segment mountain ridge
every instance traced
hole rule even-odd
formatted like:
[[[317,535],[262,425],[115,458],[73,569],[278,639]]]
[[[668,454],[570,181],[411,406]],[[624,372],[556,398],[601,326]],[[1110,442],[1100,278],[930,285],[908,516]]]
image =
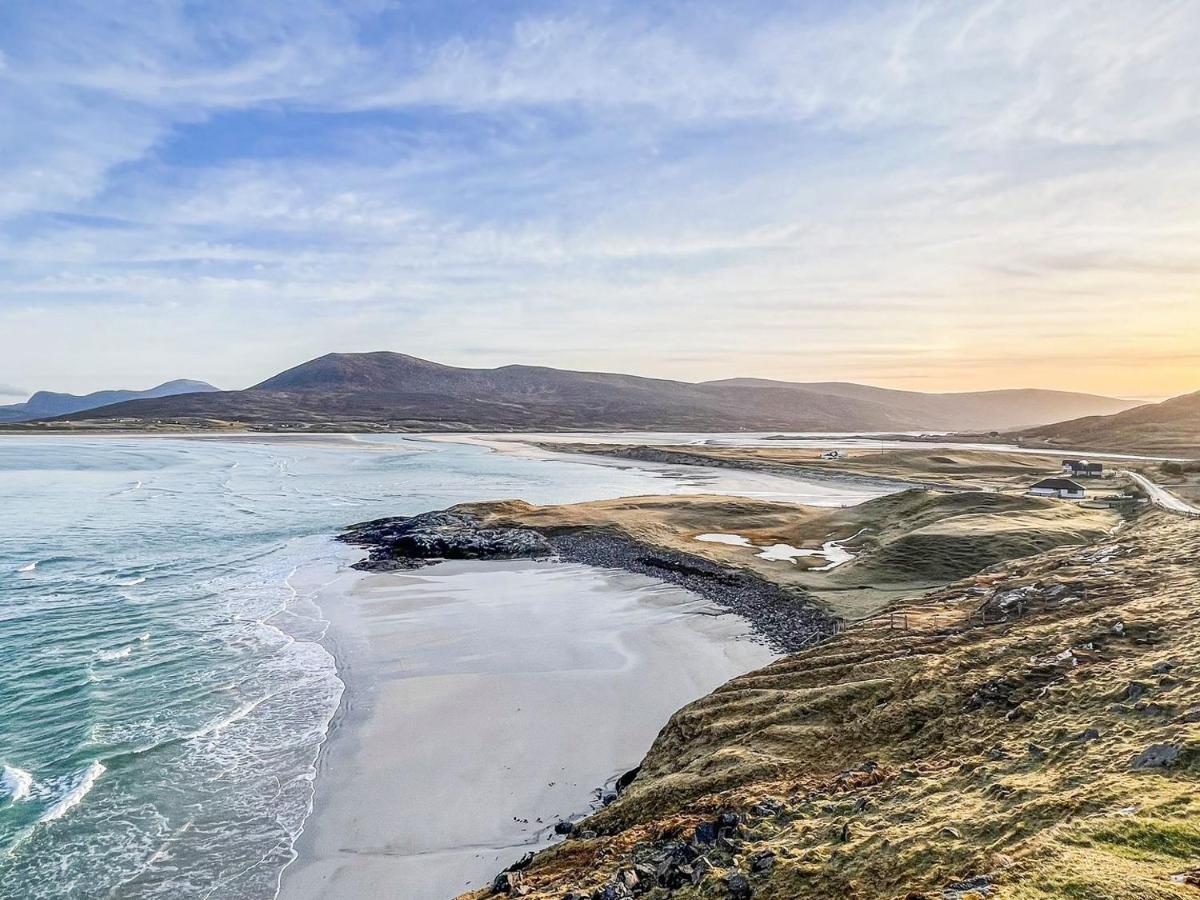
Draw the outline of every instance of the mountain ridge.
[[[71,414],[138,399],[149,399],[191,393],[218,392],[217,388],[206,382],[188,379],[175,379],[145,390],[111,389],[98,391],[83,395],[46,391],[36,391],[26,402],[0,406],[0,422],[19,422]]]
[[[344,427],[352,429],[440,430],[925,431],[1009,430],[1057,421],[1081,414],[1109,413],[1134,407],[1133,401],[1035,389],[961,394],[926,394],[844,383],[807,384],[748,378],[696,383],[615,373],[575,371],[538,366],[510,365],[487,369],[456,367],[388,351],[365,353],[331,353],[290,368],[245,390],[125,402],[63,417],[59,422],[156,420],[195,425],[234,423],[251,427]]]

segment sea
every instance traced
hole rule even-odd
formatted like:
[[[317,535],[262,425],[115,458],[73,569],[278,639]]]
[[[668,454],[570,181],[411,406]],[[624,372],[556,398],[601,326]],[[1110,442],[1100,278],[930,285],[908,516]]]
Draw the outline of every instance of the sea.
[[[0,436],[0,898],[274,898],[312,803],[317,757],[344,688],[334,659],[322,641],[325,624],[313,600],[324,575],[344,568],[355,554],[332,537],[349,524],[381,516],[409,514],[472,500],[519,498],[540,504],[641,494],[722,490],[712,473],[588,462],[495,452],[486,447],[397,434],[277,438]],[[830,502],[829,487],[814,486],[817,502]]]

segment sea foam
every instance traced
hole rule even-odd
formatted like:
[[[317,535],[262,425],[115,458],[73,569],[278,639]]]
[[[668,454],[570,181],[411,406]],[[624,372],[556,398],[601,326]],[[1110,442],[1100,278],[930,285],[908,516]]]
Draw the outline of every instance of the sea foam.
[[[35,571],[37,567],[37,561],[34,561],[18,569],[18,572],[23,573],[27,573]]]
[[[5,764],[0,772],[0,790],[7,798],[12,803],[20,802],[28,796],[32,781],[32,775],[28,772],[16,767]]]
[[[98,761],[94,761],[84,772],[73,788],[43,813],[39,821],[44,823],[59,819],[80,803],[85,796],[90,792],[96,781],[106,770],[104,765]]]

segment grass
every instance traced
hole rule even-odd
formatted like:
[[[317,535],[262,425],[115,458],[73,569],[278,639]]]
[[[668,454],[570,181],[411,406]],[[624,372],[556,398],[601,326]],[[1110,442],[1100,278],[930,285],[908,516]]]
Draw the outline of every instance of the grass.
[[[730,864],[746,870],[748,853],[770,849],[778,861],[771,874],[754,878],[755,899],[940,897],[946,884],[986,873],[1003,899],[1195,900],[1198,890],[1171,877],[1200,867],[1200,772],[1192,765],[1136,773],[1129,761],[1151,743],[1196,746],[1200,725],[1184,715],[1200,707],[1200,523],[1149,511],[1098,546],[1064,545],[896,604],[910,626],[896,630],[885,615],[860,624],[822,645],[739,678],[679,711],[660,733],[630,789],[587,823],[601,835],[539,854],[525,874],[533,900],[558,900],[571,890],[590,893],[634,857],[637,845],[725,807],[747,816],[745,841]],[[1018,590],[1028,605],[984,627],[971,614]],[[904,514],[932,516],[911,498],[893,500],[896,534],[905,533]],[[722,897],[725,863],[698,890],[682,896]],[[1147,686],[1142,709],[1123,697],[1131,680]],[[769,798],[777,805],[773,815],[754,814],[755,805]],[[867,760],[878,766],[870,779],[859,777]]]
[[[639,541],[700,556],[724,564],[744,568],[820,603],[842,618],[857,620],[870,617],[894,601],[977,572],[999,563],[1062,546],[1091,542],[1110,532],[1122,520],[1110,510],[1084,509],[1074,504],[1020,495],[977,492],[946,493],[910,490],[841,510],[723,496],[638,497],[541,508],[517,501],[464,506],[492,521],[548,528],[587,527],[617,528]],[[781,543],[816,549],[830,539],[842,539],[857,558],[829,572],[813,571],[824,561],[813,557],[795,562],[762,560],[753,549],[696,541],[696,536],[705,532],[737,533],[759,546]]]

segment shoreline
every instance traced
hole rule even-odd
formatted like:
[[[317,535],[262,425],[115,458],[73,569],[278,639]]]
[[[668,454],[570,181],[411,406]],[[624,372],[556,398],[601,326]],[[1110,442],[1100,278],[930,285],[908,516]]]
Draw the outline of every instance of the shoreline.
[[[532,448],[541,440],[564,445],[602,437],[619,437],[626,443],[633,441],[670,443],[669,439],[712,436],[703,432],[607,432],[566,430],[545,432],[521,431],[339,430],[190,428],[174,430],[123,428],[27,428],[0,424],[0,438],[46,437],[141,438],[225,440],[231,439],[273,441],[329,438],[356,441],[359,436],[396,436],[449,443],[461,443],[519,455],[522,451],[505,446]],[[897,447],[922,446],[933,449],[1090,457],[1101,460],[1123,460],[1133,462],[1192,462],[1197,458],[1152,451],[1134,451],[1097,448],[1082,448],[1066,445],[1035,445],[980,442],[977,435],[964,435],[964,440],[954,440],[952,434],[921,436],[890,433],[856,432],[806,432],[802,433],[756,432],[752,433],[730,433],[727,446],[755,446],[744,441],[757,441],[758,445],[786,447],[790,444],[851,448],[863,446],[878,450],[894,443]]]
[[[620,531],[602,527],[486,527],[475,515],[455,509],[352,525],[338,540],[367,550],[368,556],[353,567],[364,572],[413,571],[448,559],[496,561],[527,559],[579,564],[646,577],[684,589],[726,612],[744,618],[756,638],[780,654],[796,653],[839,632],[845,623],[802,592],[786,588],[744,568],[723,564],[700,556],[646,543]]]
[[[678,708],[734,676],[767,664],[776,656],[752,640],[746,622],[677,587],[633,574],[574,563],[520,560],[498,562],[452,561],[422,570],[383,574],[345,571],[322,589],[315,602],[330,625],[322,642],[334,656],[345,688],[318,757],[312,807],[280,877],[280,900],[344,897],[405,897],[439,900],[482,886],[528,850],[544,849],[553,839],[553,824],[595,812],[594,792],[638,764],[664,721]]]

